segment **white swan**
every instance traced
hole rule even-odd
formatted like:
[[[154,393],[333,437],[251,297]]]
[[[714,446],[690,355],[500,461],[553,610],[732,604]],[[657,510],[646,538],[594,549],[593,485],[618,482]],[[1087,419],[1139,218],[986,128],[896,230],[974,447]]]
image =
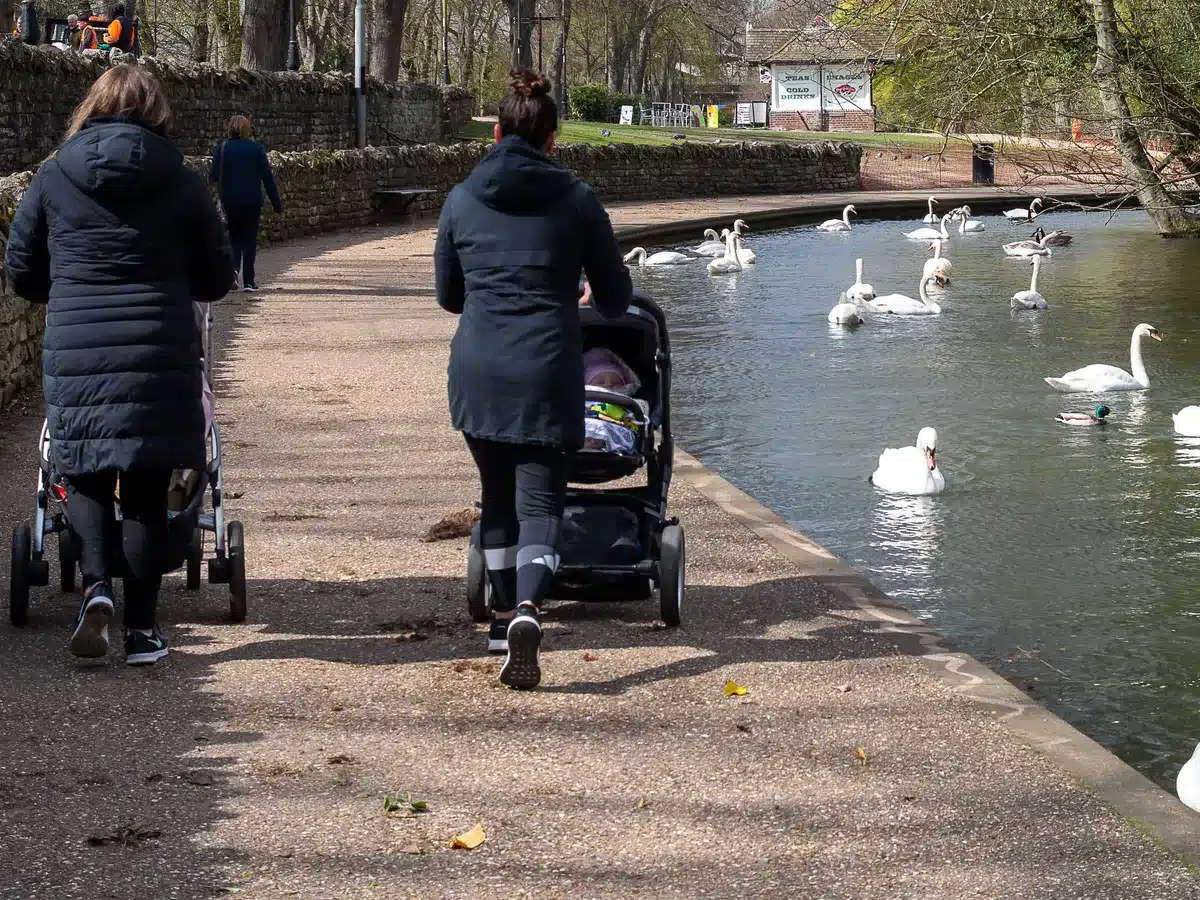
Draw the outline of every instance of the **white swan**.
[[[738,248],[738,255],[739,261],[743,266],[757,263],[757,257],[754,251],[743,246],[739,239]],[[744,232],[750,230],[750,228],[745,221],[739,218],[733,224],[733,232],[740,239]]]
[[[846,295],[850,300],[861,302],[872,300],[876,297],[876,293],[872,285],[862,282],[863,272],[863,259],[859,257],[856,261],[856,281],[845,291]]]
[[[936,240],[929,245],[933,253],[932,257],[924,262],[923,272],[925,281],[935,280],[940,285],[949,284],[953,265],[949,259],[942,256],[942,240]]]
[[[1033,256],[1032,261],[1033,269],[1029,290],[1016,292],[1011,299],[1011,305],[1012,309],[1037,310],[1047,309],[1047,304],[1044,298],[1037,290],[1037,283],[1041,260],[1041,256]]]
[[[1150,381],[1142,360],[1140,342],[1142,336],[1148,336],[1157,341],[1162,341],[1162,334],[1153,326],[1142,322],[1134,329],[1131,341],[1130,354],[1132,374],[1113,366],[1101,364],[1094,364],[1069,372],[1058,378],[1048,377],[1044,379],[1055,390],[1066,393],[1101,393],[1110,391],[1143,390],[1149,387]]]
[[[743,268],[737,256],[737,244],[741,239],[731,231],[725,230],[726,246],[724,255],[708,263],[707,270],[710,275],[739,273]]]
[[[739,236],[742,236],[745,232],[750,230],[750,226],[742,219],[738,218],[733,224],[733,232]]]
[[[922,221],[926,224],[936,224],[939,220],[938,216],[934,212],[933,208],[937,201],[935,197],[931,196],[928,199],[928,211],[927,215],[923,217]]]
[[[1187,406],[1179,412],[1172,414],[1175,433],[1191,437],[1200,437],[1200,406]]]
[[[971,211],[969,206],[964,206],[959,209],[960,215],[960,221],[959,234],[984,232],[985,228],[985,223],[981,220],[970,219]]]
[[[1002,213],[1008,220],[1032,220],[1036,218],[1043,203],[1042,198],[1035,198],[1030,204],[1029,209],[1020,208],[1007,210]]]
[[[929,298],[926,289],[926,279],[922,276],[918,290],[920,300],[900,294],[891,294],[878,297],[866,304],[873,309],[880,312],[898,315],[912,316],[921,315],[939,315],[942,311],[940,306]]]
[[[1052,256],[1049,241],[1062,232],[1054,231],[1048,235],[1044,235],[1041,239],[1031,239],[1003,244],[1002,248],[1006,256],[1024,258],[1036,256]]]
[[[950,235],[946,228],[946,222],[950,217],[949,213],[941,217],[939,229],[924,227],[903,234],[906,238],[914,240],[933,240],[940,239],[944,241],[950,241]]]
[[[1183,804],[1200,813],[1200,746],[1199,744],[1188,762],[1184,764],[1177,776],[1176,783],[1177,796]]]
[[[931,495],[941,493],[945,487],[945,479],[937,465],[936,456],[937,432],[934,428],[924,427],[919,432],[915,446],[885,449],[879,458],[877,468],[870,478],[871,483],[881,490],[890,493],[912,495]]]
[[[857,211],[853,205],[849,205],[844,208],[841,219],[833,219],[827,220],[816,226],[818,230],[829,232],[847,232],[851,231],[851,227],[849,217],[852,212],[857,216]]]
[[[839,325],[856,326],[862,324],[863,320],[859,312],[858,305],[852,300],[843,299],[829,312],[827,319],[829,323]]]
[[[693,248],[693,252],[700,256],[711,257],[715,257],[724,255],[725,245],[720,235],[713,229],[709,228],[704,230],[704,237],[707,239],[699,245]]]
[[[648,256],[646,250],[641,247],[636,247],[627,254],[622,260],[628,264],[632,262],[640,266],[652,266],[675,265],[690,262],[693,258],[685,254],[672,251],[660,251]]]

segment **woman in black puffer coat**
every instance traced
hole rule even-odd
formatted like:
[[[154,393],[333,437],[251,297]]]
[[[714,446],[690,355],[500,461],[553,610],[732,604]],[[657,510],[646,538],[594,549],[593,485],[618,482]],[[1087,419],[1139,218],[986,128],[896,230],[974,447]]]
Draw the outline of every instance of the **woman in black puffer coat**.
[[[481,543],[487,566],[495,617],[489,634],[488,651],[508,653],[500,675],[501,682],[524,690],[540,682],[538,608],[552,583],[558,562],[557,546],[567,484],[567,454],[583,446],[584,371],[578,288],[581,269],[589,279],[592,305],[604,316],[621,317],[631,302],[632,286],[607,214],[591,189],[549,158],[556,139],[557,113],[547,78],[527,71],[514,71],[510,91],[500,102],[495,147],[448,196],[439,223],[435,257],[437,300],[445,310],[462,315],[450,351],[449,396],[453,426],[464,434],[479,470],[482,484]]]
[[[44,385],[53,469],[66,479],[71,526],[80,540],[80,562],[85,593],[70,644],[75,656],[106,656],[114,601],[107,561],[123,558],[126,662],[133,665],[153,663],[168,653],[155,619],[167,525],[167,489],[172,469],[205,466],[205,440],[200,343],[191,303],[221,299],[233,281],[232,262],[221,221],[200,175],[184,166],[183,157],[166,136],[171,113],[161,85],[142,68],[119,65],[99,77],[74,115],[64,144],[40,167],[13,218],[4,267],[13,290],[33,303],[48,303],[43,355]],[[122,516],[121,547],[108,547],[118,476]]]

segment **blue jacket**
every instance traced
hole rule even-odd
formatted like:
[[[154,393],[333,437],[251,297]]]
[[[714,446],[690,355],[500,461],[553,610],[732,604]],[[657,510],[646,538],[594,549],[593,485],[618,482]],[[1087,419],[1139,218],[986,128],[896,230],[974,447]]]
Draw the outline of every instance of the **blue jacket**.
[[[12,289],[27,300],[48,305],[43,348],[44,390],[54,468],[65,476],[143,468],[200,468],[205,462],[205,421],[201,398],[200,336],[194,319],[193,300],[212,301],[225,296],[233,277],[231,256],[218,212],[201,177],[184,165],[183,155],[163,136],[131,121],[94,117],[39,168],[14,215],[4,264]]]
[[[584,445],[583,343],[578,308],[580,270],[584,271],[592,287],[594,308],[607,317],[620,317],[628,308],[632,294],[631,276],[623,261],[608,215],[590,188],[517,136],[510,136],[497,143],[466,180],[451,191],[441,212],[435,254],[437,300],[445,310],[462,315],[452,343],[449,367],[449,398],[454,428],[470,436],[509,443],[535,444],[573,450]]]
[[[222,204],[227,209],[261,209],[263,188],[275,212],[282,213],[282,205],[265,149],[261,144],[251,140],[228,139],[214,151],[209,181],[218,185]]]

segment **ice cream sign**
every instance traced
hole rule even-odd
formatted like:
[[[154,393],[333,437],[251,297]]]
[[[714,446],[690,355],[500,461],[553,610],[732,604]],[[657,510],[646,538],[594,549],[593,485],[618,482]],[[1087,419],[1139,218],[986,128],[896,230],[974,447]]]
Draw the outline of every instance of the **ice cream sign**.
[[[865,70],[845,68],[825,68],[822,73],[823,95],[823,104],[825,109],[835,110],[852,109],[867,109],[871,108],[870,87],[870,76]]]

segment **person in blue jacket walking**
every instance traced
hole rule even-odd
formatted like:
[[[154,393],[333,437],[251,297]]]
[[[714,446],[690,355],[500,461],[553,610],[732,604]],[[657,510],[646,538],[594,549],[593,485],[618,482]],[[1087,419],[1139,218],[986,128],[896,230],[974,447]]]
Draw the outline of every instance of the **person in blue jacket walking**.
[[[487,650],[508,654],[500,673],[500,682],[520,690],[536,687],[541,677],[539,608],[553,582],[558,563],[558,540],[565,502],[568,454],[584,446],[584,374],[579,282],[581,271],[587,274],[591,305],[607,318],[621,317],[632,300],[632,284],[607,214],[591,188],[548,157],[555,145],[558,117],[548,78],[529,71],[512,71],[510,92],[500,101],[494,146],[465,181],[450,191],[439,220],[435,257],[437,302],[460,317],[449,361],[449,397],[453,426],[463,434],[480,472],[482,492],[480,539],[492,592],[494,615]]]
[[[256,292],[258,288],[255,271],[256,250],[263,203],[263,190],[277,214],[282,214],[283,207],[264,146],[251,139],[253,125],[244,115],[234,115],[229,122],[228,138],[214,151],[209,180],[218,186],[218,191],[225,213],[234,262],[236,290],[238,273],[242,276],[241,286],[248,292]]]

